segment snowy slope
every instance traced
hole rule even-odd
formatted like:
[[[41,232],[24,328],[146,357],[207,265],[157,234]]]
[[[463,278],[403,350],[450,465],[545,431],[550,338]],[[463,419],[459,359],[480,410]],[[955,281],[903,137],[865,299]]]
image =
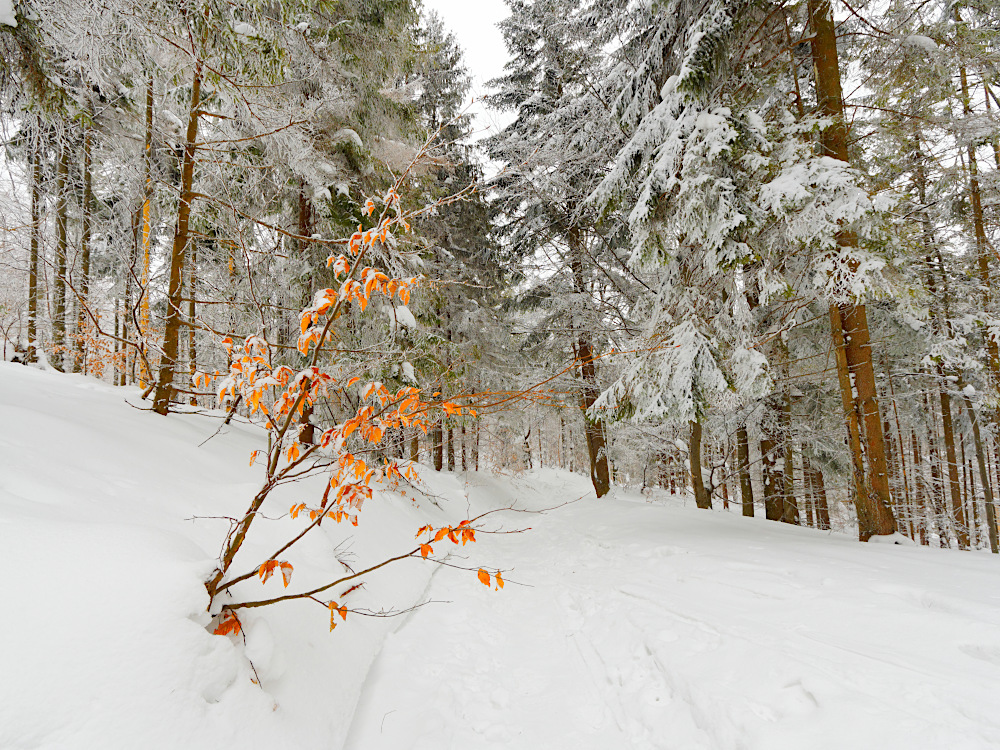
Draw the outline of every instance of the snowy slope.
[[[0,545],[7,563],[0,589],[0,748],[201,749],[235,746],[243,748],[338,748],[343,741],[364,676],[384,637],[398,620],[358,618],[329,633],[329,612],[314,603],[290,603],[245,615],[246,639],[210,635],[203,579],[213,565],[229,523],[221,516],[240,516],[258,487],[263,470],[247,465],[251,451],[263,447],[264,434],[252,426],[235,424],[200,447],[219,427],[219,416],[174,415],[165,419],[129,406],[142,404],[135,389],[115,389],[88,379],[0,363]],[[425,510],[398,495],[384,494],[366,504],[359,527],[328,525],[289,558],[297,568],[290,590],[343,574],[333,550],[337,545],[355,566],[412,548],[414,530],[424,522],[464,514],[464,505],[449,515],[430,504]],[[406,561],[367,580],[365,588],[349,595],[351,607],[409,607],[428,583],[430,565]],[[241,571],[261,561],[303,523],[286,518],[256,526],[235,565]],[[318,498],[322,483],[291,485],[261,510],[268,516],[282,516],[293,503]],[[255,578],[240,585],[250,596],[260,596],[261,583]],[[282,585],[274,578],[263,591],[277,593]]]
[[[386,492],[364,506],[360,528],[326,527],[295,555],[294,589],[339,573],[334,549],[349,550],[355,568],[409,546],[417,526],[515,502],[524,511],[558,507],[545,513],[506,513],[496,517],[496,529],[526,533],[485,536],[448,562],[509,570],[504,591],[487,590],[470,571],[412,561],[381,572],[350,596],[351,607],[405,607],[422,598],[433,602],[396,619],[351,619],[329,634],[327,612],[311,602],[288,604],[247,614],[247,638],[210,636],[201,581],[212,565],[230,516],[241,513],[261,478],[246,462],[264,435],[250,425],[235,425],[198,447],[220,425],[217,415],[176,415],[166,419],[136,409],[138,394],[85,379],[0,363],[0,545],[8,562],[0,594],[0,749],[218,748],[322,750],[644,749],[1000,748],[1000,590],[995,557],[981,554],[880,545],[628,495],[596,502],[582,477],[546,470],[516,477],[430,474],[418,502]],[[267,554],[293,521],[270,520],[243,552],[243,568]],[[264,511],[273,518],[320,490],[315,484],[291,486]],[[243,583],[247,595],[260,594],[260,582]]]

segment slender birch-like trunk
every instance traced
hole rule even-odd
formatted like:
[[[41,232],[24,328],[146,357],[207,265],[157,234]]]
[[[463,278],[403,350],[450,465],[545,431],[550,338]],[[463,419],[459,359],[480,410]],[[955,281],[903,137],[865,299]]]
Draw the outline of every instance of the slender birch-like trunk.
[[[200,99],[203,68],[200,58],[195,64],[192,82],[192,92],[182,164],[180,197],[177,221],[172,249],[164,335],[153,408],[158,414],[167,415],[174,390],[174,382],[183,313],[181,308],[183,287],[182,278],[189,236],[189,225],[192,203],[194,199],[193,190],[194,167],[200,114]]]

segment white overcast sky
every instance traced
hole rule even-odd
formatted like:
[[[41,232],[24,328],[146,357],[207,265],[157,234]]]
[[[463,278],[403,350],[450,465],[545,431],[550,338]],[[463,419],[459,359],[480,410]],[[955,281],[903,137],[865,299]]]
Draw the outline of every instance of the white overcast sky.
[[[453,32],[464,51],[464,59],[472,80],[471,96],[477,100],[486,92],[485,83],[501,74],[508,55],[502,36],[496,24],[509,15],[507,7],[503,0],[423,0],[424,9],[434,10],[441,16],[447,28]],[[508,118],[497,119],[497,114],[476,103],[472,107],[476,120],[476,129],[481,130],[491,126],[491,133],[506,124]],[[477,138],[489,133],[477,133]]]

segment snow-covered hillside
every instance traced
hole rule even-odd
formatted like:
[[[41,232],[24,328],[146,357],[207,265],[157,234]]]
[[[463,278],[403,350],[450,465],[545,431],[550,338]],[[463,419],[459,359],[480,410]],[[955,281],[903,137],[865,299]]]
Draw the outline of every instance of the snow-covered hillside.
[[[336,573],[345,551],[358,566],[411,545],[417,526],[515,502],[526,513],[503,513],[503,529],[525,533],[486,536],[463,552],[462,566],[486,565],[507,570],[505,590],[487,589],[468,571],[409,560],[380,572],[350,596],[352,607],[406,607],[419,600],[433,602],[398,618],[352,618],[329,634],[327,612],[314,603],[290,603],[247,614],[246,639],[210,635],[202,578],[212,565],[230,517],[243,511],[260,478],[247,459],[264,435],[249,425],[234,425],[201,445],[220,425],[215,415],[156,416],[136,409],[139,394],[86,380],[0,363],[0,542],[8,563],[0,587],[0,748],[278,748],[351,750],[626,749],[1000,748],[1000,593],[999,560],[988,555],[888,545],[862,545],[851,539],[623,493],[597,502],[582,477],[546,470],[515,477],[426,473],[427,493],[379,494],[365,506],[359,528],[326,527],[297,554],[294,587]],[[287,487],[265,514],[276,517],[318,489],[316,484]],[[261,556],[290,519],[269,522],[242,554]]]

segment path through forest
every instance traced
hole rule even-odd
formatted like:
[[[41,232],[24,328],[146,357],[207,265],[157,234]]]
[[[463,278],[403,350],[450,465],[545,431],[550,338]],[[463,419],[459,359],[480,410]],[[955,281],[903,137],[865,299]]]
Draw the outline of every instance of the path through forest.
[[[844,537],[682,507],[647,503],[635,495],[610,501],[583,500],[543,515],[512,517],[505,527],[532,526],[530,533],[485,539],[476,554],[513,567],[504,591],[487,590],[470,573],[443,567],[435,573],[426,597],[443,602],[416,610],[389,638],[367,679],[346,750],[429,750],[433,748],[568,748],[794,749],[1000,747],[1000,719],[992,702],[1000,692],[1000,603],[996,561],[988,555],[889,545],[863,545]],[[543,471],[522,479],[474,477],[467,488],[474,504],[507,496],[535,509],[585,495],[585,480]]]

